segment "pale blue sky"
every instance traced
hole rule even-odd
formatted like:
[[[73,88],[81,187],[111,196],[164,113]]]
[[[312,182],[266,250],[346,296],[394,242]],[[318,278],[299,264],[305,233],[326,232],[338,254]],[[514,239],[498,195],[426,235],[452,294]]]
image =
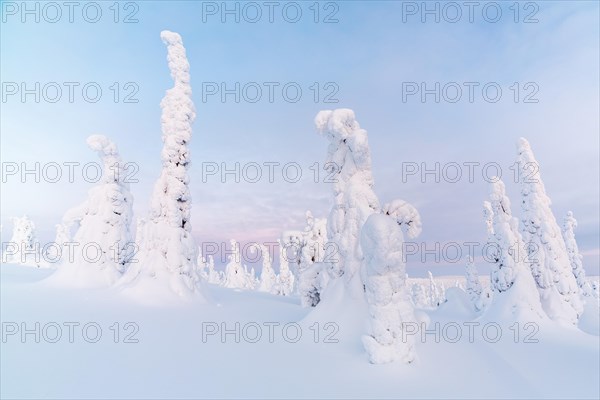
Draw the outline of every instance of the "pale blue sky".
[[[309,166],[324,160],[328,143],[314,132],[313,118],[320,109],[343,107],[353,108],[362,126],[369,132],[376,188],[382,203],[398,197],[414,203],[422,213],[424,232],[418,242],[485,242],[486,236],[480,208],[488,193],[488,186],[478,173],[475,182],[423,183],[413,176],[404,184],[401,178],[402,163],[495,162],[501,164],[515,215],[519,214],[518,188],[512,181],[509,166],[515,162],[517,138],[527,136],[541,165],[542,176],[559,222],[567,210],[572,210],[580,223],[577,234],[589,273],[599,274],[599,48],[598,3],[594,1],[575,2],[538,2],[537,23],[514,23],[509,2],[502,2],[503,17],[496,23],[488,23],[476,10],[474,24],[463,18],[457,23],[421,23],[417,15],[402,23],[402,2],[355,1],[338,3],[337,24],[314,24],[309,2],[300,3],[304,15],[297,24],[287,23],[276,10],[274,23],[267,23],[265,15],[257,24],[221,22],[218,15],[202,20],[202,2],[138,2],[137,24],[113,23],[110,2],[100,2],[104,14],[97,24],[86,23],[76,9],[74,22],[21,22],[18,15],[7,15],[4,1],[1,31],[1,82],[98,82],[104,91],[99,103],[87,104],[76,90],[75,102],[21,102],[14,95],[1,103],[1,162],[96,162],[96,155],[85,146],[86,136],[102,132],[118,143],[123,159],[139,164],[138,183],[132,185],[136,214],[144,216],[153,184],[160,170],[160,100],[171,84],[166,61],[166,51],[158,35],[164,29],[180,32],[187,50],[198,117],[194,125],[192,181],[194,233],[198,241],[251,240],[274,240],[282,230],[303,228],[306,209],[321,217],[329,213],[330,189],[326,183],[312,184]],[[13,177],[1,189],[3,236],[10,232],[9,216],[27,213],[35,220],[42,240],[53,239],[54,227],[68,208],[82,201],[91,185],[78,179],[76,183],[21,183]],[[201,162],[269,162],[298,162],[303,168],[303,180],[292,185],[277,175],[274,183],[221,183],[214,176],[202,183]],[[504,91],[499,103],[486,103],[479,94],[472,105],[464,100],[454,104],[402,100],[402,82],[497,82]],[[202,82],[297,82],[305,90],[299,103],[287,103],[278,94],[273,103],[221,102],[215,97],[202,103]],[[139,87],[138,104],[113,103],[109,87],[114,82],[135,82]],[[308,88],[314,82],[336,82],[339,104],[314,103]],[[509,88],[514,82],[538,84],[537,104],[513,103]],[[426,267],[442,274],[446,267],[428,262]],[[424,269],[415,259],[410,266],[417,275]]]

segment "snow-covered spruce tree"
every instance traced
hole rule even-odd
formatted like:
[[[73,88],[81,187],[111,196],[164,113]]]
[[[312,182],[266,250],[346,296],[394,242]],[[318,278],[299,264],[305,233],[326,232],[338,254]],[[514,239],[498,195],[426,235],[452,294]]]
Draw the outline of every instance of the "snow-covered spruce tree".
[[[405,323],[412,323],[416,321],[409,291],[406,286],[406,275],[402,249],[403,241],[402,231],[395,219],[383,214],[373,214],[367,220],[361,230],[361,239],[360,243],[364,254],[365,280],[366,295],[370,314],[370,334],[363,336],[363,343],[372,363],[378,364],[400,360],[406,362],[412,362],[415,358],[414,343],[412,337],[407,337],[403,331]]]
[[[377,363],[389,362],[399,359],[405,362],[411,362],[415,359],[414,344],[403,333],[403,323],[415,322],[410,290],[406,286],[407,277],[403,252],[404,233],[410,238],[415,238],[421,233],[422,227],[420,216],[415,207],[400,199],[384,205],[381,214],[371,214],[361,229],[360,245],[364,255],[361,272],[370,314],[371,330],[369,335],[363,337],[363,342],[372,362]]]
[[[524,262],[524,249],[522,240],[518,230],[517,219],[512,216],[510,201],[506,195],[504,183],[498,178],[494,178],[491,183],[489,206],[484,203],[484,208],[486,215],[486,223],[491,208],[493,226],[488,228],[488,232],[494,232],[488,237],[488,242],[493,250],[494,267],[490,275],[490,289],[498,295],[497,301],[502,303],[503,312],[511,312],[511,319],[524,311],[527,316],[531,312],[539,316],[542,312],[541,306],[532,275]]]
[[[324,166],[331,174],[333,181],[333,205],[327,221],[327,234],[328,242],[333,243],[338,247],[336,257],[331,263],[331,271],[335,277],[343,276],[346,286],[353,296],[363,296],[364,291],[359,272],[363,258],[359,241],[360,229],[368,217],[372,214],[379,211],[379,201],[373,190],[374,184],[371,169],[371,159],[366,130],[361,129],[353,111],[349,109],[337,109],[318,112],[315,121],[318,131],[329,139],[327,161]]]
[[[514,283],[514,279],[515,269],[517,265],[522,265],[523,259],[523,244],[519,233],[515,228],[515,218],[512,217],[510,201],[505,193],[505,187],[503,182],[495,177],[496,182],[491,183],[490,202],[484,202],[484,215],[488,233],[492,232],[489,238],[489,243],[493,244],[495,266],[491,273],[491,287],[498,292],[503,292],[509,289]],[[492,228],[489,227],[490,208],[491,210],[492,224]]]
[[[564,240],[574,276],[579,287],[580,293],[585,296],[590,296],[592,293],[590,285],[586,278],[585,270],[584,270],[582,262],[583,257],[579,252],[578,246],[575,237],[574,231],[577,226],[577,221],[574,217],[572,211],[568,211],[566,217],[564,218],[562,230]]]
[[[248,267],[246,264],[243,264],[243,268],[246,279],[246,289],[251,290],[256,290],[260,282],[256,275],[254,267],[251,268],[249,272]]]
[[[549,317],[555,320],[563,320],[575,324],[583,311],[583,306],[580,296],[578,287],[567,252],[566,246],[554,215],[551,210],[551,200],[547,195],[539,171],[539,165],[526,138],[520,138],[518,144],[519,181],[521,186],[522,226],[524,243],[528,252],[527,260],[539,289],[543,307]]]
[[[466,291],[476,311],[480,311],[482,308],[481,294],[482,292],[481,282],[480,282],[478,273],[472,257],[468,254],[466,264]]]
[[[260,277],[260,282],[258,288],[259,291],[266,292],[270,293],[276,290],[277,276],[272,268],[272,264],[270,255],[267,247],[261,244],[259,246],[262,256],[263,260],[262,269]]]
[[[294,285],[295,279],[294,275],[290,269],[286,253],[286,249],[282,246],[281,242],[278,238],[279,258],[279,266],[280,270],[279,274],[277,278],[277,294],[284,296],[288,296],[292,294],[294,290]]]
[[[7,263],[11,263],[39,267],[44,264],[40,253],[40,245],[36,236],[35,225],[26,214],[22,217],[12,217],[13,227],[13,231],[12,236],[6,247],[2,257],[2,262]]]
[[[116,145],[103,135],[92,135],[87,140],[88,147],[97,152],[102,162],[103,172],[100,182],[88,191],[88,197],[84,203],[67,211],[63,217],[63,223],[68,233],[74,228],[73,241],[78,245],[71,254],[63,254],[59,270],[51,279],[62,284],[83,287],[105,287],[114,284],[121,276],[135,252],[131,225],[133,214],[133,198],[129,190],[129,184],[126,180],[125,165],[120,156]]]
[[[149,214],[143,226],[143,242],[139,243],[139,262],[132,264],[124,278],[123,283],[131,288],[138,286],[142,291],[145,286],[166,289],[181,296],[198,292],[195,275],[196,274],[197,248],[192,236],[191,217],[191,200],[188,171],[191,163],[189,145],[192,135],[192,124],[196,115],[191,96],[190,67],[180,35],[169,31],[162,31],[161,38],[167,47],[167,60],[174,86],[166,91],[166,95],[161,102],[162,115],[161,120],[163,147],[161,155],[162,161],[162,171],[155,185],[151,201]]]

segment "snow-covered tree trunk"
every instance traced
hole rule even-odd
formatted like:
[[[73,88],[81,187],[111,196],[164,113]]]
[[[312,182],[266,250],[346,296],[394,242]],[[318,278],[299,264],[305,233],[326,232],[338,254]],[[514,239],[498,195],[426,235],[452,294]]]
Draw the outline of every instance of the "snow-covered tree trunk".
[[[168,90],[161,103],[162,112],[161,121],[163,147],[161,155],[162,161],[162,169],[161,174],[155,185],[148,216],[143,226],[143,242],[140,243],[139,262],[132,265],[124,279],[124,284],[134,287],[139,286],[139,291],[144,291],[144,286],[166,289],[181,296],[197,292],[196,277],[197,247],[192,236],[191,215],[191,200],[188,171],[191,163],[189,145],[192,135],[192,124],[196,115],[192,99],[190,80],[190,68],[180,34],[163,30],[160,37],[167,47],[167,60],[174,86]]]
[[[561,231],[551,210],[551,200],[547,195],[539,171],[539,165],[527,140],[522,137],[518,143],[519,180],[521,185],[522,207],[522,221],[523,237],[528,253],[528,262],[539,289],[543,307],[550,318],[557,320],[563,320],[575,324],[583,311],[583,306],[580,296],[578,287],[567,252],[565,243],[561,235]]]
[[[574,231],[577,226],[577,221],[574,217],[572,211],[568,211],[566,217],[564,218],[562,232],[573,273],[576,279],[581,294],[585,296],[591,296],[591,287],[586,278],[586,276],[582,261],[583,257],[579,252],[578,244],[577,244]]]
[[[482,289],[478,273],[473,261],[472,257],[467,255],[466,270],[466,291],[476,311],[480,311],[482,308],[482,304],[481,297]]]
[[[403,240],[403,234],[396,220],[386,215],[378,214],[373,214],[367,220],[361,230],[361,244],[364,255],[366,297],[369,306],[370,320],[370,334],[363,336],[363,343],[373,364],[386,363],[398,360],[410,363],[416,358],[412,336],[406,335],[404,330],[407,323],[415,323],[416,319],[408,290],[406,286],[406,273],[402,250]]]
[[[373,190],[373,179],[371,169],[371,159],[366,130],[360,128],[353,111],[348,109],[338,109],[333,111],[329,110],[319,112],[315,119],[318,131],[329,139],[329,143],[327,161],[324,167],[331,175],[333,182],[333,205],[329,215],[327,228],[328,242],[333,243],[338,246],[336,257],[331,264],[331,271],[335,277],[344,276],[346,286],[353,295],[363,295],[363,285],[361,281],[359,272],[363,257],[359,243],[360,230],[368,217],[372,214],[379,211],[379,201]]]

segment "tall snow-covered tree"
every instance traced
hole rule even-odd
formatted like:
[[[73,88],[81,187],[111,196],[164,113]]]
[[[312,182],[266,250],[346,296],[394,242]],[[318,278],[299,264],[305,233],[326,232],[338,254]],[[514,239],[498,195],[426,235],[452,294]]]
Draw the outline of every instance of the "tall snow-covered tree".
[[[352,295],[363,296],[363,285],[359,272],[363,257],[359,243],[360,229],[368,217],[380,209],[378,199],[373,190],[374,184],[371,169],[371,158],[366,131],[360,127],[353,111],[349,109],[337,109],[318,112],[315,121],[318,131],[329,139],[327,162],[323,165],[332,178],[333,204],[328,219],[327,232],[328,242],[338,245],[336,259],[331,261],[331,270],[334,276],[339,277],[343,275],[347,287]]]
[[[260,277],[260,281],[258,289],[259,291],[271,293],[276,289],[277,277],[273,269],[270,255],[267,247],[261,244],[259,246],[262,256],[263,260],[262,269]]]
[[[372,214],[367,220],[361,230],[361,244],[364,256],[365,280],[366,295],[370,316],[370,334],[363,336],[363,343],[369,355],[371,362],[377,364],[401,360],[405,362],[412,362],[415,358],[414,339],[404,333],[405,323],[412,323],[416,321],[409,291],[406,286],[406,274],[403,256],[403,233],[396,220],[387,215],[379,214]]]
[[[521,188],[522,223],[523,237],[528,253],[528,262],[537,284],[544,309],[550,318],[557,320],[563,320],[576,324],[579,317],[583,311],[583,306],[576,281],[561,232],[551,208],[551,201],[547,194],[539,172],[539,165],[531,149],[529,142],[522,137],[518,143],[519,180]]]
[[[12,236],[3,253],[2,261],[6,263],[11,263],[39,267],[44,264],[40,253],[40,245],[37,239],[35,225],[31,219],[26,214],[22,217],[16,217],[12,218],[13,226],[13,231]]]
[[[189,144],[192,137],[192,124],[196,116],[192,96],[190,81],[190,67],[180,34],[164,30],[161,34],[161,39],[167,47],[167,60],[174,86],[166,91],[166,95],[161,102],[162,115],[161,120],[163,147],[161,155],[162,161],[162,171],[154,187],[149,214],[143,225],[143,241],[139,243],[138,263],[132,264],[123,280],[124,284],[133,288],[137,285],[142,292],[144,286],[165,288],[181,296],[200,292],[196,285],[196,277],[197,247],[192,236],[191,215],[191,200],[188,171],[191,163]]]
[[[66,234],[74,229],[73,240],[77,245],[72,252],[63,255],[59,269],[51,279],[62,284],[84,287],[103,287],[112,285],[120,278],[135,252],[131,225],[133,214],[133,197],[130,192],[125,166],[120,156],[116,145],[103,135],[92,135],[87,140],[88,147],[97,152],[102,162],[103,171],[100,182],[88,191],[88,197],[84,203],[67,211],[63,217]]]
[[[591,296],[591,287],[588,281],[587,281],[585,272],[582,261],[583,257],[580,253],[575,237],[574,231],[577,226],[577,221],[574,217],[572,211],[568,211],[563,223],[562,232],[573,273],[582,295],[587,296]]]
[[[482,304],[481,297],[482,290],[481,283],[479,279],[479,275],[476,266],[474,265],[473,258],[468,254],[466,265],[466,291],[475,309],[479,312],[482,308]]]

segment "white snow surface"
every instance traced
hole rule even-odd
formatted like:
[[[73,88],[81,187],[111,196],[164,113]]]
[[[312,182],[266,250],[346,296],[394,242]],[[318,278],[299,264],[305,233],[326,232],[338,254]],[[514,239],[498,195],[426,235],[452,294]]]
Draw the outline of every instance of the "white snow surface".
[[[415,340],[417,359],[412,363],[370,364],[360,339],[366,329],[364,302],[349,303],[339,280],[317,308],[302,308],[298,297],[273,295],[256,291],[237,291],[213,285],[204,287],[210,304],[196,297],[158,307],[147,307],[113,290],[57,288],[46,285],[42,280],[53,271],[5,264],[0,266],[1,322],[26,323],[29,330],[38,322],[43,326],[52,323],[77,322],[73,343],[68,343],[68,329],[63,326],[63,337],[56,343],[36,342],[30,333],[23,344],[19,335],[9,336],[1,344],[0,397],[7,398],[290,398],[599,398],[600,356],[598,330],[598,303],[587,301],[590,317],[583,315],[580,322],[586,321],[588,333],[571,326],[562,326],[549,319],[538,321],[539,330],[533,336],[539,343],[523,343],[525,336],[533,331],[521,328],[520,342],[515,344],[510,325],[500,316],[488,313],[478,317],[473,311],[466,294],[456,287],[447,291],[448,301],[434,311],[416,310],[417,318],[430,325],[456,323],[463,326],[463,338],[454,344],[443,340],[437,344],[431,334],[426,341]],[[229,329],[239,324],[274,322],[282,325],[297,321],[303,332],[297,343],[289,343],[282,339],[282,329],[275,329],[273,343],[269,343],[267,327],[263,326],[262,337],[257,343],[235,342],[232,334],[224,344],[217,335],[202,340],[202,322],[226,323]],[[496,343],[486,342],[479,333],[470,344],[464,321],[499,324],[502,328],[502,338]],[[95,321],[102,329],[102,337],[96,344],[82,340],[81,327]],[[124,337],[133,330],[122,329],[127,322],[136,323],[140,330],[133,336],[139,343],[123,343]],[[117,344],[109,327],[119,322],[121,336]],[[320,338],[316,344],[311,328],[319,323]],[[339,342],[325,343],[327,335]],[[439,278],[449,284],[457,278]],[[288,334],[293,338],[295,330],[290,328]],[[50,327],[46,336],[54,337]],[[489,329],[489,336],[494,336],[494,329]]]

